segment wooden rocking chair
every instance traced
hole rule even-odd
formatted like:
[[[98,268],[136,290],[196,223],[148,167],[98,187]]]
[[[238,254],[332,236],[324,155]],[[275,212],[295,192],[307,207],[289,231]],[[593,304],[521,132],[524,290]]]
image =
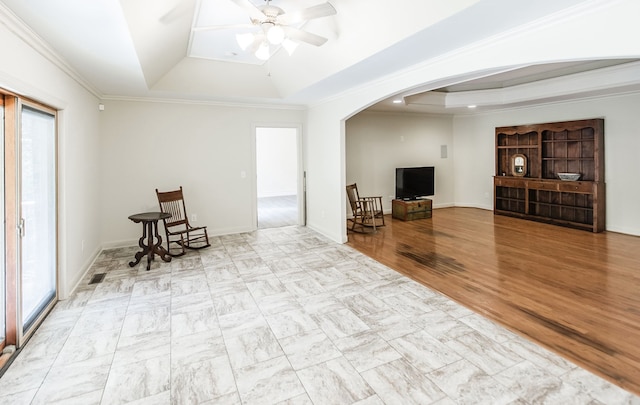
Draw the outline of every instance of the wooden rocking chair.
[[[171,214],[170,218],[163,220],[166,233],[167,245],[167,250],[172,257],[180,256],[186,253],[185,248],[192,249],[201,249],[210,246],[206,226],[196,227],[190,226],[183,196],[182,187],[178,190],[165,192],[159,192],[157,188],[156,192],[161,212]],[[172,253],[172,244],[176,244],[180,246],[180,251],[176,253]]]
[[[376,232],[376,227],[385,225],[381,196],[369,197],[360,197],[358,191],[356,183],[346,186],[347,195],[352,211],[352,218],[349,219],[352,223],[350,230],[356,232]]]

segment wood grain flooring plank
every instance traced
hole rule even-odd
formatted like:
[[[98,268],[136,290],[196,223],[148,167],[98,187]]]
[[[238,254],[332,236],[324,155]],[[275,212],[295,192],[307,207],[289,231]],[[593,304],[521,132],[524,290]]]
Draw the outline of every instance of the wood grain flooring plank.
[[[494,216],[491,211],[458,207],[433,210],[433,218],[404,222],[387,216],[386,226],[374,234],[348,233],[348,245],[403,274],[445,295],[470,309],[547,348],[583,367],[636,394],[640,394],[640,324],[640,237],[609,232],[594,233],[502,216]]]

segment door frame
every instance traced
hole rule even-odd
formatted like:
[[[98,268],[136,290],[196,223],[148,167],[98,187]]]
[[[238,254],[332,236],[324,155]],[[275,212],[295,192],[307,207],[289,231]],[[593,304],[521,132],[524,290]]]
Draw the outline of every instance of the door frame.
[[[6,262],[5,258],[6,254],[5,230],[3,227],[0,239],[0,259],[0,276],[2,279],[0,286],[2,290],[0,293],[0,308],[3,308],[0,312],[0,317],[4,318],[0,332],[0,368],[4,365],[3,360],[2,352],[7,343],[8,316],[9,312],[7,306],[8,301],[7,292],[8,288],[6,287],[7,281]],[[0,108],[2,112],[0,115],[0,135],[3,135],[0,139],[0,157],[3,167],[3,173],[0,179],[0,209],[3,219],[3,225],[5,222],[5,174],[4,170],[5,154],[5,121],[4,94],[0,93]]]
[[[296,129],[297,168],[297,195],[298,215],[297,224],[300,226],[306,226],[306,207],[305,178],[303,152],[302,129],[302,124],[262,123],[254,123],[252,126],[252,140],[251,144],[252,166],[252,223],[252,230],[258,230],[257,178],[257,132],[259,128],[273,128]]]
[[[18,335],[19,313],[18,304],[19,300],[18,289],[18,257],[17,206],[18,202],[17,195],[17,161],[18,113],[18,97],[4,93],[5,116],[4,163],[4,185],[5,191],[4,200],[5,264],[6,275],[5,284],[6,315],[5,344],[18,346]]]
[[[58,300],[60,287],[59,256],[59,228],[58,155],[58,115],[56,110],[40,103],[17,96],[3,91],[5,106],[4,173],[5,201],[5,230],[6,311],[6,345],[14,345],[20,349],[30,338]],[[41,311],[31,324],[26,332],[22,321],[22,287],[21,238],[19,228],[21,214],[21,148],[21,113],[24,106],[53,115],[55,121],[53,146],[54,164],[54,192],[53,199],[55,206],[55,255],[54,268],[56,280],[54,297]]]

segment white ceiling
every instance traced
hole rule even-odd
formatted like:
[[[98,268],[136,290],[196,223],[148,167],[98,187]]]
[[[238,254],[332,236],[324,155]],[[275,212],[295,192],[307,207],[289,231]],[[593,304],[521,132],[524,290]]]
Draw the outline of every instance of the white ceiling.
[[[371,106],[368,110],[392,112],[403,111],[438,114],[468,114],[511,107],[526,106],[555,101],[564,101],[581,97],[589,97],[633,91],[640,91],[640,63],[638,59],[613,59],[555,63],[535,65],[496,72],[471,80],[462,80],[442,87],[430,89],[421,88],[394,95]],[[598,87],[595,93],[593,83],[611,76],[619,76],[619,84],[611,82],[609,86]],[[564,79],[565,84],[570,83],[563,91],[559,91],[559,80]],[[626,80],[627,73],[636,79]]]
[[[541,0],[525,2],[509,0],[330,0],[338,14],[304,23],[304,30],[329,38],[321,48],[302,43],[291,57],[284,51],[277,51],[268,62],[261,62],[241,50],[235,40],[236,30],[216,30],[194,35],[191,28],[206,25],[241,24],[249,21],[248,15],[231,0],[0,0],[0,12],[22,21],[57,54],[102,98],[164,98],[208,101],[306,105],[502,32],[580,5],[589,0]],[[494,90],[607,66],[612,62],[590,62],[582,63],[535,66],[481,78],[472,75],[464,79],[465,83],[442,82],[434,95],[441,100],[435,103],[433,88],[417,89],[398,95],[404,101],[398,106],[386,100],[373,107],[378,109],[403,108],[413,111],[452,112],[443,101],[447,94]],[[289,12],[319,4],[324,0],[272,0],[272,4]],[[264,4],[262,0],[249,0],[256,5]]]

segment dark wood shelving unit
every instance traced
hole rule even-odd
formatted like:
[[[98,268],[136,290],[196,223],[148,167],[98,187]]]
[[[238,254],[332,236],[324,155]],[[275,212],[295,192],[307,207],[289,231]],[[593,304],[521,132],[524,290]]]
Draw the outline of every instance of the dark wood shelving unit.
[[[518,217],[597,232],[605,230],[604,140],[604,119],[590,119],[583,120],[496,128],[496,175],[494,179],[494,214]],[[517,154],[525,155],[527,159],[526,176],[514,176],[511,166],[511,157]],[[564,172],[581,173],[579,181],[564,181],[558,179],[558,174]]]

